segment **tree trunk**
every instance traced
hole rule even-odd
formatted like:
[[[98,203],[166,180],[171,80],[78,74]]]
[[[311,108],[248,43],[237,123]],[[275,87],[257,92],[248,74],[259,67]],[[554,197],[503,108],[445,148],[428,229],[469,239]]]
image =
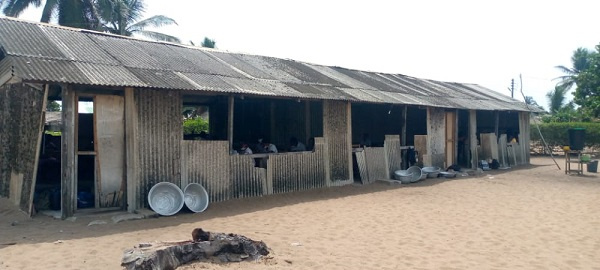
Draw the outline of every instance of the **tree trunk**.
[[[131,249],[124,252],[121,265],[128,269],[144,270],[174,269],[181,265],[195,261],[205,261],[238,262],[249,259],[256,260],[265,255],[269,254],[268,248],[264,242],[252,240],[242,235],[205,232],[198,228],[192,232],[193,241],[170,242],[142,243]]]

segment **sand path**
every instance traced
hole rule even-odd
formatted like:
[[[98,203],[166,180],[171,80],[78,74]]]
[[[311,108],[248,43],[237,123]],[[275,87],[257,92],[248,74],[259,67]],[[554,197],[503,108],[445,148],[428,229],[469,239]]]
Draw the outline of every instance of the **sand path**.
[[[0,269],[119,269],[122,251],[140,242],[180,240],[189,239],[192,228],[201,227],[210,231],[231,232],[262,240],[272,249],[271,257],[261,261],[222,265],[207,263],[196,263],[180,269],[600,269],[600,176],[588,172],[585,177],[567,176],[557,169],[549,158],[532,158],[532,166],[505,171],[494,171],[479,177],[459,178],[455,180],[431,180],[406,186],[378,183],[367,186],[350,186],[232,201],[213,204],[202,214],[185,213],[169,217],[87,226],[93,217],[81,217],[74,221],[62,221],[39,215],[29,220],[9,206],[6,199],[0,199]]]

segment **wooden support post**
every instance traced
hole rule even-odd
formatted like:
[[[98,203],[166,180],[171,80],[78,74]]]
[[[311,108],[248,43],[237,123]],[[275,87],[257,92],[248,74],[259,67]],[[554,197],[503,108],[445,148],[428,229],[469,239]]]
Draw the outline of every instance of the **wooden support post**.
[[[312,137],[311,134],[311,120],[310,107],[310,103],[307,99],[305,102],[305,117],[304,115],[305,123],[305,139],[304,143],[307,144],[308,144],[308,140]]]
[[[140,208],[140,202],[137,194],[139,189],[138,185],[139,181],[138,176],[137,156],[138,152],[138,119],[137,108],[135,102],[135,92],[134,88],[128,87],[125,90],[125,154],[126,161],[125,159],[126,190],[127,211],[133,211]]]
[[[234,119],[234,97],[235,96],[231,95],[228,100],[228,135],[229,149],[230,153],[234,148],[233,147],[233,139]]]
[[[519,122],[519,149],[521,152],[521,160],[519,160],[520,164],[529,164],[530,160],[530,121],[529,117],[530,113],[528,112],[519,112],[519,118],[518,116]]]
[[[402,113],[402,117],[403,121],[401,137],[401,144],[402,146],[406,146],[407,144],[406,138],[407,134],[407,129],[406,131],[407,125],[407,111],[408,107],[406,104],[403,108]]]
[[[476,170],[477,166],[478,159],[477,148],[477,139],[476,135],[477,129],[477,122],[476,111],[474,110],[470,110],[469,113],[469,151],[471,155],[471,168]]]
[[[61,143],[62,147],[61,160],[61,215],[62,219],[72,216],[76,208],[76,186],[77,182],[75,153],[76,149],[76,144],[75,137],[76,132],[75,127],[75,118],[77,113],[76,108],[76,96],[74,91],[70,85],[62,85],[62,128]]]
[[[499,119],[500,115],[499,111],[494,111],[495,120],[495,124],[494,129],[495,127],[494,131],[495,130],[496,139],[499,139]]]
[[[352,150],[352,130],[351,103],[347,101],[346,108],[347,113],[346,116],[346,147],[348,154],[348,173],[350,182],[354,182],[353,175]],[[387,166],[386,169],[387,171]]]
[[[275,103],[271,99],[269,107],[270,106],[269,125],[269,134],[268,136],[271,143],[272,143],[276,133],[276,126],[275,121],[276,123],[275,114]],[[262,138],[265,139],[267,138]]]
[[[49,84],[45,84],[44,89],[43,100],[41,106],[42,106],[38,130],[38,136],[35,149],[36,149],[32,178],[31,189],[30,195],[28,199],[28,206],[29,206],[27,210],[29,215],[31,216],[35,213],[33,212],[34,206],[33,202],[35,190],[37,179],[37,174],[39,163],[40,151],[42,140],[44,132],[45,118],[45,113],[47,104],[49,88]]]

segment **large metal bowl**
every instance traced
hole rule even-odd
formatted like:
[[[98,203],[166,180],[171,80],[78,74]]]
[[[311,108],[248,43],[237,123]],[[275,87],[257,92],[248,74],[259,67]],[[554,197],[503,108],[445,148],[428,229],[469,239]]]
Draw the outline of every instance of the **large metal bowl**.
[[[197,213],[202,212],[208,207],[209,203],[209,196],[205,188],[201,185],[197,183],[189,183],[184,189],[184,199],[186,207],[192,211]]]
[[[448,178],[452,178],[456,177],[457,172],[441,172],[438,174],[442,177]]]
[[[148,201],[150,206],[152,210],[161,215],[166,216],[174,215],[181,210],[184,204],[184,194],[178,186],[172,183],[166,182],[160,182],[153,186],[150,190],[148,196]]]
[[[437,178],[439,173],[441,170],[441,168],[439,167],[423,167],[422,170],[423,172],[427,173],[427,177],[430,178]]]
[[[394,172],[394,177],[396,180],[400,180],[402,184],[414,183],[420,180],[422,173],[421,169],[417,166],[413,166],[405,170],[398,170]]]

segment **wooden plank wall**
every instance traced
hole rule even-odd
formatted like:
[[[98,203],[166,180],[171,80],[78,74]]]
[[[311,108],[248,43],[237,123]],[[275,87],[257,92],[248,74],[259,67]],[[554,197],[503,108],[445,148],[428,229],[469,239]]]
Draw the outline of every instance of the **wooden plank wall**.
[[[481,133],[480,135],[481,155],[479,158],[483,160],[483,159],[487,160],[488,159],[497,159],[497,161],[499,157],[498,150],[498,146],[497,139],[495,133]]]
[[[125,145],[124,96],[108,95],[96,95],[94,105],[96,124],[96,146],[97,152],[96,156],[97,172],[96,194],[100,207],[114,207],[121,206],[120,200],[124,185]]]
[[[324,136],[326,141],[327,153],[326,162],[329,164],[327,168],[329,179],[334,186],[336,182],[342,182],[346,181],[351,182],[352,178],[351,167],[352,162],[351,155],[351,149],[350,110],[348,102],[336,101],[325,101],[323,104],[323,122]]]
[[[24,212],[31,213],[32,207],[32,195],[34,191],[34,184],[36,173],[37,155],[39,148],[39,141],[43,118],[45,93],[42,86],[34,87],[20,83],[6,84],[0,87],[0,121],[1,125],[0,130],[0,162],[1,166],[0,177],[0,197],[10,197]]]
[[[437,108],[429,107],[427,110],[427,137],[428,141],[427,146],[427,153],[423,157],[423,161],[425,166],[433,166],[444,167],[445,159],[445,134],[446,130],[445,123],[445,110],[442,108]]]
[[[182,127],[182,103],[180,91],[155,90],[147,89],[135,89],[135,98],[137,106],[138,122],[138,152],[139,156],[138,169],[139,193],[138,198],[140,206],[147,206],[147,196],[151,187],[157,183],[162,182],[170,182],[180,186],[181,182],[181,142],[183,134]]]
[[[499,139],[498,142],[498,161],[501,167],[504,167],[508,166],[508,160],[507,147],[508,149],[507,142],[507,135],[505,134],[501,134]]]
[[[181,141],[182,147],[181,159],[182,169],[181,185],[182,191],[188,183],[197,183],[202,185],[208,191],[210,202],[223,201],[231,198],[232,181],[231,181],[229,148],[228,141],[197,141],[187,140]]]
[[[417,166],[419,166],[423,167],[423,156],[428,154],[427,151],[427,139],[428,141],[427,135],[414,135],[414,145],[415,149],[418,153],[418,159]]]
[[[530,164],[530,132],[531,128],[530,123],[530,112],[519,112],[519,143],[521,147],[522,164]]]
[[[479,160],[477,148],[477,138],[476,134],[477,130],[477,114],[475,110],[470,110],[469,113],[469,150],[471,154],[471,169],[476,169],[478,165],[478,160]]]
[[[388,173],[387,178],[390,179],[392,178],[395,171],[402,169],[402,155],[401,146],[400,139],[401,141],[400,135],[385,135],[385,139],[384,146],[386,157],[386,161],[388,168]]]
[[[68,85],[64,86],[61,86],[62,108],[62,123],[61,146],[61,216],[63,219],[73,215],[77,206],[77,176],[76,141],[75,137],[76,133],[75,121],[77,113],[77,105],[76,94],[72,86]]]
[[[317,188],[326,186],[323,152],[324,147],[322,138],[315,138],[315,152],[299,152],[270,155],[268,161],[268,166],[270,174],[270,184],[272,184],[272,192],[276,194]]]

